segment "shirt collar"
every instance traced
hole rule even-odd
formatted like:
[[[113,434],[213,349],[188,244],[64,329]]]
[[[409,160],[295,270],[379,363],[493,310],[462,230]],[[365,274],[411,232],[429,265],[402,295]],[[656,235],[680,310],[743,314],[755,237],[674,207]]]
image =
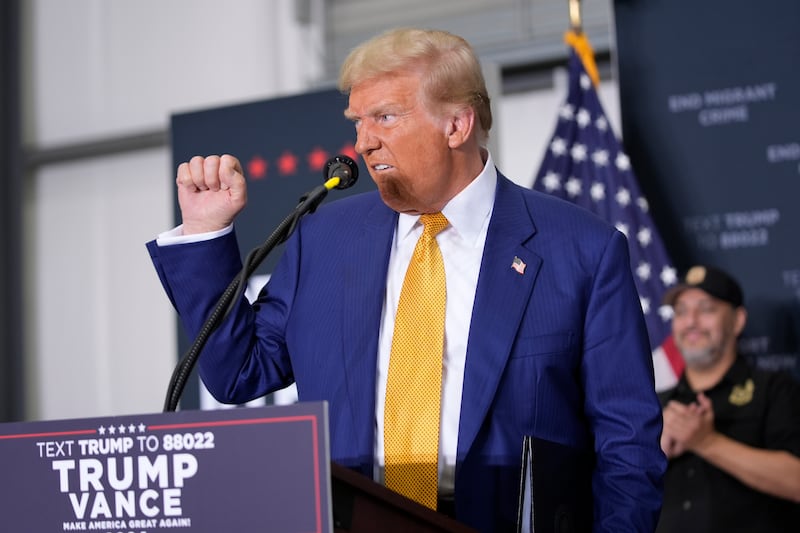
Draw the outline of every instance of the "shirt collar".
[[[715,390],[724,387],[739,384],[743,384],[747,378],[751,376],[750,367],[745,359],[738,354],[731,366],[723,376],[718,383],[713,386],[708,390]],[[684,371],[675,390],[676,395],[694,395]]]
[[[486,160],[483,170],[475,179],[444,206],[442,213],[447,219],[450,224],[467,243],[474,244],[478,239],[486,221],[491,213],[496,193],[497,172],[490,153],[486,151]],[[397,235],[399,239],[405,238],[414,228],[420,216],[400,213],[397,226]]]

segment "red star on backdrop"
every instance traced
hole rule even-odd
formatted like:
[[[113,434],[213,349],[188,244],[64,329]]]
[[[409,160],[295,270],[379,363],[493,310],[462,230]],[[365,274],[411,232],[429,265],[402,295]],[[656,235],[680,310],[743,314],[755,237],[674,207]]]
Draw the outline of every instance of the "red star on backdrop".
[[[280,175],[285,175],[296,174],[297,170],[297,165],[298,161],[295,155],[288,151],[284,151],[284,152],[278,159],[278,167]]]
[[[247,178],[254,181],[266,179],[271,163],[259,155],[255,155],[250,158],[246,165]],[[284,176],[297,174],[298,170],[299,158],[289,150],[284,150],[283,153],[274,160],[279,174]],[[305,155],[310,171],[314,172],[322,170],[331,156],[329,152],[322,148],[317,146]],[[351,142],[343,145],[337,153],[347,156],[357,161],[358,155],[355,150],[353,142]]]
[[[350,144],[343,145],[338,152],[349,157],[355,161],[357,161],[358,155],[355,150],[354,146],[351,142]]]
[[[256,180],[260,180],[265,178],[267,173],[268,165],[267,161],[260,156],[256,154],[247,164],[247,172],[250,179]]]
[[[321,171],[329,158],[329,153],[319,147],[315,147],[308,155],[308,165],[312,171]]]

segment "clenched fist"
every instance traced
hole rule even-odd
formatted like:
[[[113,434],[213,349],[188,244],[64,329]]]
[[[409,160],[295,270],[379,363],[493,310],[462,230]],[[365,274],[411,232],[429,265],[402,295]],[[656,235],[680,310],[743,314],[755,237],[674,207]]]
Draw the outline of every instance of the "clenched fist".
[[[219,230],[230,225],[246,204],[247,198],[246,183],[239,160],[230,155],[217,156],[213,155],[208,157],[195,156],[188,162],[181,163],[178,168],[176,181],[183,225],[183,234],[187,235]]]

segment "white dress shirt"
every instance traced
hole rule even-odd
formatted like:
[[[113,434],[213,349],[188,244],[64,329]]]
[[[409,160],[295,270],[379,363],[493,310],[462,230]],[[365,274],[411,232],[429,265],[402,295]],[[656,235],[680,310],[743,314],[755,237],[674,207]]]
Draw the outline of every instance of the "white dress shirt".
[[[494,202],[497,174],[489,154],[484,169],[473,182],[449,202],[441,211],[451,224],[436,236],[443,258],[446,278],[445,342],[443,358],[442,391],[439,455],[439,494],[446,497],[453,494],[461,400],[467,344],[475,293],[488,226]],[[414,249],[424,227],[418,222],[419,216],[400,214],[390,255],[385,295],[380,328],[376,388],[375,453],[375,480],[384,483],[383,423],[387,378],[395,318],[403,282]]]

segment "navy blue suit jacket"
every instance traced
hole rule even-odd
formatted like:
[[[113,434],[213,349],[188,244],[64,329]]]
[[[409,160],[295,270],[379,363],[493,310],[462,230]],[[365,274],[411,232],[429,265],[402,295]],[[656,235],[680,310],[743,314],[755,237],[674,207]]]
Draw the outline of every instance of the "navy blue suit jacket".
[[[576,512],[592,514],[593,531],[653,531],[661,504],[661,481],[666,462],[660,449],[661,411],[654,389],[650,349],[623,235],[585,210],[516,185],[498,175],[497,194],[483,254],[469,334],[460,418],[455,486],[456,518],[483,531],[512,530],[516,521],[523,436],[529,435],[590,456],[588,463],[565,461],[564,479],[578,479],[591,489],[593,504]],[[389,257],[397,216],[374,192],[330,202],[303,220],[289,241],[265,291],[251,308],[245,300],[210,338],[199,361],[200,377],[219,401],[239,403],[296,382],[300,400],[329,402],[331,456],[334,461],[372,476],[378,336]],[[242,263],[234,234],[209,241],[168,247],[147,243],[157,271],[189,335],[193,337]],[[522,275],[510,267],[515,256],[527,265]]]

